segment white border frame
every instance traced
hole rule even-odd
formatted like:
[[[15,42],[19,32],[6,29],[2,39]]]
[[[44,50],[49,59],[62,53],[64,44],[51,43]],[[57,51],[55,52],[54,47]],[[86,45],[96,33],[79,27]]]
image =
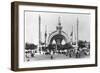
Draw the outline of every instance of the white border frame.
[[[54,66],[58,66],[67,65],[65,66],[69,65],[67,66],[72,65],[76,65],[91,64],[95,64],[95,24],[94,26],[95,22],[95,10],[89,9],[74,8],[66,8],[68,7],[64,8],[56,7],[51,7],[37,6],[31,6],[19,5],[19,13],[18,11],[19,15],[19,19],[18,17],[19,21],[19,52],[18,50],[19,54],[18,56],[19,58],[19,62],[18,60],[19,64],[19,68],[26,68],[30,67],[28,68],[33,67],[31,68],[39,67],[43,67]],[[91,49],[90,53],[90,57],[89,59],[85,58],[87,59],[77,59],[71,60],[73,59],[67,60],[47,60],[41,61],[35,62],[37,61],[31,62],[24,62],[24,51],[23,53],[24,49],[24,41],[23,43],[24,39],[24,32],[23,34],[24,30],[24,24],[23,20],[24,21],[23,17],[24,13],[23,15],[24,11],[23,13],[24,10],[29,10],[44,11],[52,11],[63,12],[61,11],[65,12],[69,12],[67,11],[71,12],[86,13],[90,13],[91,15],[91,24],[90,28],[91,26],[90,30],[91,28],[90,32],[91,30],[90,37],[91,35],[90,39],[91,38],[90,42],[91,42],[90,44],[92,49]]]

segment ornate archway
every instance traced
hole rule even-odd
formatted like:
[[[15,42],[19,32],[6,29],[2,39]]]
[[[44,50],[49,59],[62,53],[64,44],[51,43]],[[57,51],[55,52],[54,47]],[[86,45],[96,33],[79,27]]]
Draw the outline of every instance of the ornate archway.
[[[50,34],[49,35],[47,43],[49,45],[54,43],[59,46],[62,46],[62,41],[63,43],[64,41],[63,45],[65,42],[65,44],[71,41],[70,40],[68,37],[67,33],[62,30],[63,27],[61,26],[60,17],[58,20],[58,25],[56,27],[56,31],[55,31]]]
[[[69,40],[68,35],[63,31],[60,32],[62,33],[58,33],[57,31],[55,31],[51,33],[48,38],[48,44],[52,44],[52,43],[55,39],[56,44],[61,44],[63,40],[66,44],[67,43],[69,42]]]

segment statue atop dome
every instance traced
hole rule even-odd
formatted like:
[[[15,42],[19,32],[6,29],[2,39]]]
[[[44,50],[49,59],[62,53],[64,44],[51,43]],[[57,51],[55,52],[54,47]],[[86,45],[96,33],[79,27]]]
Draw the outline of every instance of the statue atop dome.
[[[62,18],[60,16],[58,19],[58,26],[56,28],[59,33],[61,33],[62,30],[61,21],[60,19]]]

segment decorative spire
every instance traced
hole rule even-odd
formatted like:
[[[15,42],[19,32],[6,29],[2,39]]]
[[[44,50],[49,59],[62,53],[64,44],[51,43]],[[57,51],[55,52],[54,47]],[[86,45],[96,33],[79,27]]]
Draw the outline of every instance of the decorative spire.
[[[78,27],[79,21],[77,16],[76,25],[76,37],[75,35],[76,39],[76,48],[77,46],[76,50],[78,47],[78,39],[79,41],[78,36]]]
[[[39,23],[39,45],[40,47],[41,39],[41,17],[39,13],[39,19],[38,17]]]
[[[47,37],[47,25],[45,25],[45,37]]]
[[[61,18],[59,15],[58,20],[58,26],[56,27],[59,32],[60,33],[62,29],[61,22],[60,18]]]
[[[77,43],[78,41],[78,29],[79,23],[78,16],[77,18]]]
[[[45,46],[46,48],[46,44],[47,34],[47,25],[45,25]]]
[[[41,17],[39,13],[39,26],[41,23]]]
[[[40,13],[38,18],[39,24],[39,47],[38,52],[41,53],[41,20]]]
[[[72,30],[70,36],[73,36],[73,24],[72,26]]]
[[[60,21],[61,17],[59,15],[58,20],[58,24],[60,27],[61,23],[61,19]]]

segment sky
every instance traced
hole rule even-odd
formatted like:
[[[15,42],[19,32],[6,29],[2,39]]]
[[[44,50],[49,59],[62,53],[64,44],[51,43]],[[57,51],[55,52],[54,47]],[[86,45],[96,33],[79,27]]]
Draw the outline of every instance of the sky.
[[[72,26],[77,24],[77,18],[79,22],[78,24],[79,26],[78,25],[79,29],[78,28],[79,32],[78,30],[79,34],[78,32],[79,36],[79,40],[83,40],[90,41],[90,23],[91,25],[90,16],[92,15],[88,14],[84,14],[72,13],[67,13],[66,11],[66,13],[46,12],[39,12],[29,11],[25,11],[25,42],[30,43],[38,44],[39,40],[39,14],[41,18],[41,40],[44,41],[44,36],[45,38],[44,34],[46,29],[47,31],[47,37],[48,37],[50,33],[56,30],[56,26],[58,25],[58,19],[60,16],[61,27],[62,25],[62,30],[68,34],[70,38],[70,35],[72,31]],[[45,28],[46,27],[48,28]]]

